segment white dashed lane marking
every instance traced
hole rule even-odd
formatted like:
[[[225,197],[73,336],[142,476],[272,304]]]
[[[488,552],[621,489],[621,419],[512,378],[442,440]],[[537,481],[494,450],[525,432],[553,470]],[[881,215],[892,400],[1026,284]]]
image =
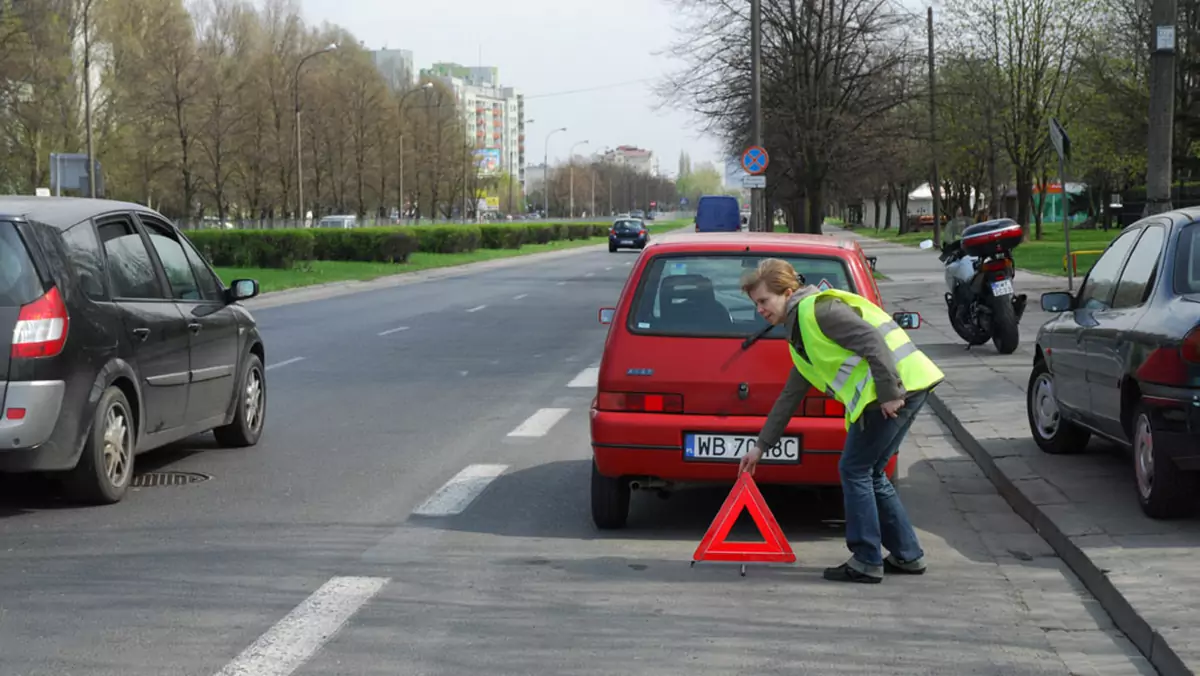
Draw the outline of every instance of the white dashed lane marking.
[[[466,310],[466,312],[471,313],[473,313],[481,310],[486,308],[488,306],[486,305],[480,305]]]
[[[514,300],[520,300],[528,296],[527,292],[516,296],[514,296]]]
[[[265,367],[265,370],[268,371],[284,366],[296,363],[306,359],[303,357],[295,357],[290,359],[275,363]]]
[[[590,367],[585,369],[578,374],[568,383],[567,387],[576,388],[585,388],[596,387],[598,380],[598,367]]]
[[[506,471],[508,465],[484,464],[474,464],[465,468],[449,480],[412,513],[422,516],[446,516],[459,514],[464,511],[489,484]]]
[[[384,336],[403,331],[410,329],[406,326],[402,326],[380,332],[377,336]]]
[[[539,437],[543,436],[560,420],[570,411],[566,408],[541,408],[507,435],[511,437]]]

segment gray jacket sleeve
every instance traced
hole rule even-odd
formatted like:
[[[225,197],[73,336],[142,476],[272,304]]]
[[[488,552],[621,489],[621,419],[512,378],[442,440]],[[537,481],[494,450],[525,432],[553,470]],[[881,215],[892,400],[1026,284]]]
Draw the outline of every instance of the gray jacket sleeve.
[[[757,441],[758,446],[764,450],[769,448],[778,442],[786,427],[811,385],[793,366],[785,385],[769,414]]]
[[[886,402],[904,398],[907,394],[901,382],[891,350],[887,345],[882,332],[868,324],[855,309],[839,300],[832,299],[816,303],[815,317],[821,330],[829,339],[866,360],[875,384],[878,402]]]

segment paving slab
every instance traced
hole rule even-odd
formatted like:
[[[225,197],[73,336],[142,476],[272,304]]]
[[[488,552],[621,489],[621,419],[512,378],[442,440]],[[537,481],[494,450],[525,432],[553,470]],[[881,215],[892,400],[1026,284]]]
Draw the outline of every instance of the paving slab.
[[[940,366],[948,378],[931,399],[931,406],[977,465],[974,470],[933,450],[932,461],[963,479],[988,478],[1021,518],[1028,522],[1083,582],[1116,624],[1163,675],[1194,674],[1200,666],[1200,603],[1196,602],[1200,573],[1195,557],[1200,551],[1200,517],[1162,522],[1144,516],[1137,504],[1132,463],[1125,452],[1104,441],[1093,440],[1084,453],[1057,457],[1042,453],[1032,439],[1026,415],[1025,398],[1038,328],[1051,316],[1040,309],[1040,294],[1067,289],[1067,279],[1018,270],[1015,281],[1016,292],[1028,294],[1029,302],[1021,324],[1021,346],[1011,355],[1000,355],[990,343],[969,349],[948,324],[943,268],[934,251],[879,242],[850,231],[829,228],[835,236],[857,239],[868,255],[877,256],[877,270],[888,278],[878,283],[889,310],[920,311],[924,324],[910,335]],[[1008,537],[1013,524],[980,520],[978,526],[992,528],[998,537]],[[960,508],[972,519],[971,496],[955,496]]]

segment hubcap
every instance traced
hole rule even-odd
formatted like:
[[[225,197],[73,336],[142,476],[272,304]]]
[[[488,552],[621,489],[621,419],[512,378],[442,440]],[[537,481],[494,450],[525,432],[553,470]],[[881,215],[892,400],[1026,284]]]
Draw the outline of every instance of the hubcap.
[[[1149,419],[1143,414],[1138,416],[1136,423],[1134,446],[1135,446],[1136,475],[1139,491],[1143,499],[1149,499],[1153,489],[1154,469],[1153,437]]]
[[[264,393],[262,372],[258,369],[253,367],[247,379],[244,401],[246,423],[249,430],[257,432],[262,422]]]
[[[1059,411],[1054,396],[1054,386],[1052,377],[1045,373],[1038,376],[1034,384],[1031,405],[1035,430],[1041,438],[1051,440],[1057,433],[1060,422]]]
[[[127,411],[121,404],[111,404],[105,416],[103,431],[103,461],[106,475],[111,486],[119,488],[128,482],[131,471],[130,459],[132,447],[131,428]]]

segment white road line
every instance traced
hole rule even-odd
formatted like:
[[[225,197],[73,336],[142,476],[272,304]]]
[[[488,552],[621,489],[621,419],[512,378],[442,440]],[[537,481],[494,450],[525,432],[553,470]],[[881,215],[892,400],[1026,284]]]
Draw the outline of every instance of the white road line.
[[[306,359],[303,357],[296,357],[287,360],[275,363],[265,367],[266,372],[267,371],[284,366],[299,362]]]
[[[471,313],[473,313],[481,310],[486,308],[488,306],[486,305],[480,305],[466,310],[466,312]]]
[[[514,300],[520,300],[528,296],[528,295],[529,294],[525,293],[524,294],[520,294],[516,296],[514,296]]]
[[[606,268],[605,266],[605,271],[609,271],[612,270],[612,266],[607,266]]]
[[[566,282],[564,281],[560,281],[555,285],[562,286],[566,284]]]
[[[595,273],[589,272],[590,273],[585,273],[584,277],[593,277]]]
[[[389,578],[355,577],[333,577],[222,669],[216,676],[289,676],[331,639],[348,620],[389,582]]]
[[[494,480],[506,471],[508,465],[474,464],[465,468],[448,481],[414,511],[414,514],[424,516],[445,516],[459,514]]]
[[[576,388],[586,388],[595,387],[598,382],[598,367],[589,367],[580,372],[575,378],[568,383],[567,387]]]
[[[379,336],[384,336],[403,331],[410,329],[406,326],[401,326],[403,327],[399,327],[383,331],[377,334]]]
[[[626,266],[630,266],[632,265],[632,261],[628,261],[623,264]]]
[[[566,408],[541,408],[506,436],[513,437],[542,437],[562,418],[570,411]]]

